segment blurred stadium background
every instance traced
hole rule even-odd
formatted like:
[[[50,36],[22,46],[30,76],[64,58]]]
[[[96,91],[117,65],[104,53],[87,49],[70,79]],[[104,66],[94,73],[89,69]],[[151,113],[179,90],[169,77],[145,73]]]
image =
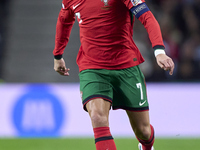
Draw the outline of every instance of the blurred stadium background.
[[[64,56],[67,65],[70,69],[70,77],[65,77],[59,76],[53,69],[53,57],[52,53],[54,46],[54,42],[56,22],[61,5],[62,0],[0,0],[0,109],[0,150],[36,150],[49,150],[58,149],[62,150],[67,149],[73,150],[86,149],[95,149],[94,145],[92,129],[87,113],[83,112],[79,91],[78,68],[76,64],[76,57],[80,44],[78,23],[76,22],[73,27],[69,43],[66,49]],[[146,31],[137,19],[134,26],[134,39],[146,61],[140,66],[146,77],[148,94],[150,105],[150,115],[152,123],[156,130],[157,139],[155,145],[156,149],[169,150],[184,150],[186,149],[199,150],[200,144],[200,119],[199,114],[200,98],[200,0],[147,0],[148,5],[160,24],[166,48],[166,53],[174,59],[176,67],[174,75],[170,76],[157,66],[149,40]],[[129,150],[136,148],[137,142],[129,126],[128,119],[123,111],[111,111],[110,121],[111,129],[116,141],[119,150]]]

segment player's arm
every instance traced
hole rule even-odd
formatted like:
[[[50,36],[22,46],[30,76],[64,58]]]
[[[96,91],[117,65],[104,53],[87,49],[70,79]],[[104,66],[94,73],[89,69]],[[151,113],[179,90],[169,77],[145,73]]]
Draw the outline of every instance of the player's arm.
[[[65,9],[63,4],[63,8],[60,11],[57,21],[56,30],[55,43],[55,47],[53,51],[54,59],[54,70],[59,73],[59,74],[68,76],[69,75],[68,70],[69,72],[69,68],[66,68],[64,59],[62,57],[65,48],[69,40],[69,38],[73,24],[74,24],[75,18],[73,12],[69,9]]]
[[[130,11],[134,14],[137,19],[143,24],[147,31],[149,36],[150,41],[151,41],[154,52],[158,65],[165,70],[169,70],[170,75],[172,75],[173,74],[174,66],[172,59],[165,54],[165,48],[164,46],[161,32],[160,27],[157,21],[152,13],[144,1],[139,1],[142,2],[134,5],[136,6],[131,7]],[[139,0],[134,0],[137,1]]]

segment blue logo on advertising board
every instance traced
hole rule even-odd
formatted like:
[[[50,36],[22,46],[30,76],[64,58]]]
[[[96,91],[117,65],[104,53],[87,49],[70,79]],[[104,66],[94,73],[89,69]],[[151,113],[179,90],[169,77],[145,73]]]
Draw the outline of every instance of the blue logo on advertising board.
[[[51,94],[49,90],[47,85],[41,84],[34,84],[29,86],[26,93],[19,98],[14,106],[13,113],[13,122],[19,134],[19,136],[32,137],[39,137],[54,136],[58,136],[58,132],[61,127],[64,120],[64,111],[62,106],[59,100],[55,95]]]

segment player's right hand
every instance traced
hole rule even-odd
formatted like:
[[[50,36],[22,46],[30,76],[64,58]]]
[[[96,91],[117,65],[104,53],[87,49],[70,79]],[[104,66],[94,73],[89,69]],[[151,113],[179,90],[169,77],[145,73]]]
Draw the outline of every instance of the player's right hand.
[[[69,70],[71,69],[67,68],[66,68],[64,59],[62,58],[58,60],[56,59],[54,59],[54,70],[60,74],[61,75],[65,76],[69,76]]]

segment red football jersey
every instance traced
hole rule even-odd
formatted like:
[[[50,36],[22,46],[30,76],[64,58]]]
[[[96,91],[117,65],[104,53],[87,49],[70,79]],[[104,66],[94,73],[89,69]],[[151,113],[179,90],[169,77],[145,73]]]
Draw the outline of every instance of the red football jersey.
[[[133,25],[135,17],[131,15],[129,9],[140,4],[144,2],[144,0],[78,0],[63,0],[63,7],[60,12],[57,24],[55,48],[53,54],[56,55],[62,55],[67,44],[73,23],[74,23],[74,16],[77,16],[77,20],[79,24],[80,30],[80,40],[81,44],[77,58],[77,63],[79,67],[79,71],[87,69],[122,69],[138,65],[144,61],[139,50],[133,40]],[[158,31],[159,36],[154,39],[155,33],[154,31],[152,38],[149,36],[153,46],[158,45],[163,45],[159,28]],[[147,17],[143,17],[140,21],[144,21],[145,26],[150,27],[144,20],[150,16]]]

